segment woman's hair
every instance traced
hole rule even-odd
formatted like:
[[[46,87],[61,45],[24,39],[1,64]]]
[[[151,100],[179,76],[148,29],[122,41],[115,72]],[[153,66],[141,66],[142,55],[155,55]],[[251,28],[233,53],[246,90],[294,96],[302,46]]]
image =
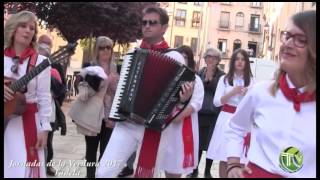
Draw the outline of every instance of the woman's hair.
[[[13,46],[14,36],[14,34],[19,26],[24,23],[26,23],[32,21],[35,23],[35,33],[30,45],[32,46],[30,47],[36,48],[37,35],[38,31],[37,18],[32,12],[28,11],[21,11],[21,12],[11,15],[9,19],[6,22],[4,28],[4,48],[7,48]]]
[[[193,70],[195,71],[195,64],[194,57],[192,49],[188,46],[183,45],[179,47],[176,50],[181,53],[185,53],[187,56],[188,57],[187,62],[187,66]]]
[[[253,76],[251,71],[249,58],[248,54],[245,50],[241,49],[236,49],[238,50],[235,50],[231,57],[229,66],[229,70],[224,79],[224,83],[227,80],[230,85],[233,86],[233,81],[235,70],[235,62],[237,58],[237,54],[239,53],[243,55],[244,56],[245,64],[243,75],[244,79],[244,86],[246,87],[250,85],[250,81],[252,76]]]
[[[208,48],[208,50],[207,48],[205,52],[203,57],[205,60],[208,55],[213,56],[214,56],[218,57],[219,63],[221,59],[221,52],[219,50],[212,48]]]
[[[291,19],[294,25],[295,25],[304,32],[307,37],[307,47],[306,45],[308,56],[307,54],[307,59],[305,72],[307,81],[306,86],[306,90],[310,92],[315,92],[316,88],[316,11],[312,10],[310,11],[306,11],[297,13],[292,16]],[[279,81],[281,72],[285,72],[280,68],[276,74],[275,81],[271,87],[271,94],[274,95],[279,88]]]
[[[104,36],[101,36],[97,37],[94,47],[94,62],[92,63],[100,65],[99,58],[99,47],[108,46],[112,47],[111,48],[111,57],[112,59],[113,47],[113,40],[108,37]],[[111,62],[111,58],[109,62],[110,64]]]

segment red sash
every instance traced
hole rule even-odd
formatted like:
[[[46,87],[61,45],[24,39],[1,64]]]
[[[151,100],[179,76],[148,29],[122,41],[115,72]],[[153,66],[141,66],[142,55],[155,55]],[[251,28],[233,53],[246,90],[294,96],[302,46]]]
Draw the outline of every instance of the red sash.
[[[36,102],[32,104],[27,104],[26,109],[22,116],[24,133],[26,149],[27,153],[27,163],[31,163],[29,164],[35,163],[35,166],[30,166],[30,172],[28,176],[30,178],[39,178],[40,176],[40,170],[38,165],[37,167],[38,163],[39,165],[38,150],[34,148],[37,142],[37,131],[35,119],[35,113],[38,111]]]
[[[236,111],[236,107],[231,105],[225,104],[224,104],[221,110],[225,112],[234,113]]]
[[[284,178],[283,176],[276,174],[271,173],[256,165],[250,162],[249,162],[247,166],[252,170],[252,173],[250,174],[248,174],[245,170],[243,174],[245,178]]]

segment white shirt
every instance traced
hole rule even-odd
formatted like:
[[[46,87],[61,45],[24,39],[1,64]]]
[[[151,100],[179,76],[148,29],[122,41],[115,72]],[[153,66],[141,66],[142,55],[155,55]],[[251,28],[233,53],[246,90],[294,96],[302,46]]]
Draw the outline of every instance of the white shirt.
[[[301,103],[301,107],[300,112],[296,112],[293,106],[293,102],[286,99],[281,90],[279,89],[274,97],[270,94],[269,89],[273,81],[257,83],[247,94],[239,104],[234,115],[230,120],[229,127],[226,135],[228,140],[227,149],[228,157],[240,157],[242,150],[243,138],[251,128],[251,142],[248,154],[248,160],[270,172],[281,175],[285,177],[316,177],[316,101]],[[281,151],[289,147],[296,147],[303,155],[303,165],[301,169],[296,172],[292,173],[287,172],[281,169],[279,160]],[[294,87],[287,76],[288,84],[290,88]],[[304,89],[300,87],[300,92]]]
[[[239,76],[235,75],[234,74],[233,83],[234,86],[232,86],[229,84],[227,78],[225,82],[224,83],[224,79],[226,75],[222,75],[224,76],[221,76],[218,83],[213,101],[214,105],[217,107],[219,107],[223,105],[221,102],[221,100],[222,96],[223,96],[231,91],[234,87],[238,86],[244,86],[244,81],[243,76]],[[232,105],[233,106],[237,106],[243,97],[242,95],[238,94],[236,95],[235,95],[230,98],[229,99],[226,104]],[[247,87],[249,88],[254,84],[253,79],[252,77],[250,80],[250,85]]]
[[[44,70],[38,75],[28,83],[27,87],[28,91],[25,94],[27,103],[38,103],[38,111],[36,114],[36,122],[38,130],[51,130],[50,122],[51,118],[51,110],[52,112],[51,103],[51,95],[50,91],[51,81],[50,66]],[[7,77],[18,80],[20,78],[26,73],[26,69],[28,65],[29,60],[23,60],[23,64],[19,64],[18,74],[12,73],[11,68],[13,64],[12,58],[4,56],[4,76]],[[40,64],[46,57],[39,54],[36,65]]]
[[[191,173],[193,169],[197,166],[198,159],[199,139],[198,115],[198,111],[201,109],[203,101],[204,95],[204,89],[203,84],[201,79],[198,75],[194,75],[196,76],[193,94],[188,105],[192,106],[193,110],[191,115],[192,123],[192,131],[194,146],[194,167],[183,168],[184,152],[184,145],[182,133],[183,125],[183,121],[173,122],[162,132],[161,137],[161,141],[159,151],[161,153],[158,158],[160,161],[160,169],[167,171],[172,173],[183,174]]]

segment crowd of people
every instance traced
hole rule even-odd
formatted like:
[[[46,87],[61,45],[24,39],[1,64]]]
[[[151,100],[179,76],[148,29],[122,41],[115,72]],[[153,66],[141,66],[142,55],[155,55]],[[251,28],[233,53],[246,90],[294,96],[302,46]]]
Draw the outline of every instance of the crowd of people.
[[[182,83],[178,101],[172,113],[180,112],[163,131],[159,132],[128,120],[117,122],[108,119],[118,83],[121,79],[113,60],[113,40],[106,36],[100,36],[95,39],[94,56],[90,63],[85,64],[74,80],[77,93],[69,112],[62,112],[61,107],[68,91],[68,82],[62,66],[58,63],[53,64],[45,69],[35,77],[21,90],[15,93],[9,84],[20,78],[51,56],[52,41],[49,36],[43,35],[38,38],[38,30],[37,17],[29,11],[22,11],[10,17],[4,26],[4,98],[5,108],[9,108],[9,103],[18,100],[17,93],[22,93],[25,101],[23,113],[12,113],[7,119],[4,135],[4,177],[46,177],[46,175],[55,176],[56,172],[54,168],[47,165],[53,158],[53,146],[52,142],[54,131],[61,129],[61,135],[66,135],[66,116],[70,117],[75,124],[78,133],[84,135],[86,146],[85,160],[89,163],[99,163],[99,166],[86,166],[86,178],[125,177],[134,174],[134,177],[158,177],[161,171],[169,178],[178,178],[184,175],[188,177],[199,177],[198,165],[204,150],[206,157],[204,177],[212,179],[211,170],[213,160],[219,161],[219,177],[316,177],[316,126],[316,11],[308,11],[297,13],[289,19],[285,29],[281,31],[280,66],[273,78],[256,84],[251,72],[248,52],[242,49],[235,50],[231,57],[228,73],[220,69],[221,52],[213,48],[207,48],[203,56],[206,66],[197,72],[193,51],[189,46],[182,46],[175,49],[170,48],[163,36],[168,28],[169,17],[164,9],[152,5],[142,11],[142,41],[138,48],[158,51],[186,66],[196,73],[194,81]],[[22,166],[14,166],[13,163],[26,163]],[[109,162],[118,162],[116,166],[110,166]],[[137,158],[137,167],[132,166]],[[97,160],[98,146],[100,155]]]

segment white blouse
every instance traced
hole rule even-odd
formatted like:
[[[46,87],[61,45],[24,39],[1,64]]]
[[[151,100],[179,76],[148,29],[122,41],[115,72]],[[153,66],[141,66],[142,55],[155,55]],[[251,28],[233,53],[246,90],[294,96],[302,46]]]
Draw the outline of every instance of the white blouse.
[[[242,150],[243,138],[250,129],[251,131],[251,142],[248,154],[248,159],[255,164],[272,173],[278,174],[287,177],[316,177],[316,101],[301,103],[301,107],[300,112],[296,112],[291,101],[287,100],[280,89],[276,93],[275,97],[271,95],[269,91],[272,81],[257,83],[238,105],[237,110],[234,115],[230,120],[229,126],[226,135],[228,140],[227,149],[228,157],[240,157]],[[301,169],[294,173],[287,172],[280,167],[280,155],[282,151],[289,147],[295,147],[303,154],[303,165]],[[288,77],[286,77],[290,88],[294,87]],[[301,93],[304,88],[299,88]]]
[[[228,93],[236,86],[244,86],[244,81],[243,76],[240,76],[234,75],[233,82],[234,87],[229,84],[227,78],[225,82],[224,83],[224,79],[226,75],[222,75],[224,76],[221,76],[218,83],[213,101],[214,105],[217,107],[219,107],[223,105],[221,102],[221,97]],[[238,94],[231,97],[226,104],[237,106],[243,97],[242,95]],[[248,87],[249,88],[254,84],[253,79],[252,77],[250,80],[250,83]]]
[[[28,91],[25,94],[27,103],[38,103],[38,111],[36,114],[36,122],[38,130],[51,130],[50,122],[51,116],[51,96],[50,89],[51,83],[50,85],[51,80],[50,75],[51,77],[50,71],[51,67],[50,66],[44,70],[32,80],[28,83],[27,87]],[[11,68],[13,64],[12,58],[4,56],[4,76],[10,78],[17,80],[25,75],[29,60],[23,61],[23,64],[19,64],[18,69],[18,74],[12,73]],[[46,57],[39,54],[36,65],[40,64]]]

